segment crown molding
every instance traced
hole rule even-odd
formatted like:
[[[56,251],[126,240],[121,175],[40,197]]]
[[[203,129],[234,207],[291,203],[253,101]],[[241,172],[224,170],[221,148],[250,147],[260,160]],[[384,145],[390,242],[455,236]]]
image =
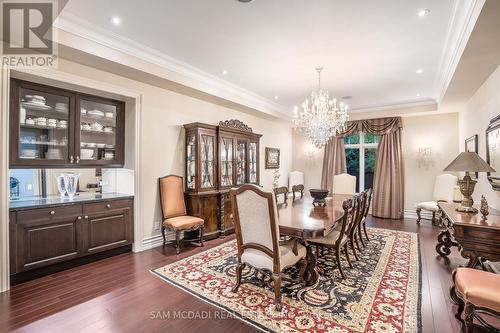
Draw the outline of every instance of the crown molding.
[[[203,92],[256,110],[262,112],[283,118],[288,119],[290,115],[288,108],[271,100],[261,96],[209,73],[167,55],[159,51],[105,29],[99,27],[79,17],[69,13],[64,12],[55,20],[54,25],[56,28],[79,37],[158,66],[174,74],[166,79]],[[121,59],[108,59],[119,63]]]
[[[440,104],[446,92],[454,74],[480,13],[486,0],[468,0],[464,1],[455,1],[453,7],[452,15],[448,27],[447,35],[440,62],[439,71],[437,78],[435,91],[438,93],[437,100],[438,104]]]
[[[427,111],[435,111],[437,108],[437,101],[431,98],[427,98],[425,99],[421,99],[415,100],[415,99],[380,105],[375,105],[358,107],[350,109],[350,112],[355,113],[374,112],[379,111],[383,111],[398,110],[403,111],[409,109],[414,109],[418,108],[420,109],[425,108],[430,110]]]

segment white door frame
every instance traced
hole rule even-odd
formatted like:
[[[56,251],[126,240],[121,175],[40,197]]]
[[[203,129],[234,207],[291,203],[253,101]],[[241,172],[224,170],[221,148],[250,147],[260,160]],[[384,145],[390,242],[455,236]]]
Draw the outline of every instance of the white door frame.
[[[142,185],[142,152],[141,148],[142,136],[142,104],[143,98],[140,92],[132,90],[116,85],[83,77],[53,69],[31,69],[29,70],[16,70],[16,74],[36,77],[45,80],[53,80],[86,88],[104,91],[108,93],[119,95],[131,100],[134,104],[135,110],[135,134],[134,185],[135,190],[134,203],[134,235],[133,252],[143,251],[143,223],[141,223],[143,190]],[[9,195],[7,183],[9,172],[9,134],[8,125],[9,83],[12,69],[1,67],[0,112],[0,178],[2,182],[0,194],[0,292],[9,290],[9,220],[8,199]]]

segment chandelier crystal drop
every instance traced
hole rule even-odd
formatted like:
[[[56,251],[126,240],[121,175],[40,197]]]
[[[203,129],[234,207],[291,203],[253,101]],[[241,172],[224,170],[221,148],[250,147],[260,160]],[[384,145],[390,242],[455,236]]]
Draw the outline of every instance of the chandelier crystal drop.
[[[322,67],[317,67],[316,70],[318,73],[318,91],[312,91],[310,100],[306,100],[302,105],[303,110],[299,112],[298,107],[295,108],[294,113],[293,122],[295,130],[299,131],[309,138],[316,148],[321,148],[328,142],[330,138],[344,131],[349,117],[347,113],[348,106],[342,102],[338,103],[336,99],[331,100],[328,91],[321,89],[321,75]]]

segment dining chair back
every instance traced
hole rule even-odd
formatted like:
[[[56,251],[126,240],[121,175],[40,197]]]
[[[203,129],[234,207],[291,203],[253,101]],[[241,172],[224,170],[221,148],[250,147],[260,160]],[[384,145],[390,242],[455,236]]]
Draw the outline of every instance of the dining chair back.
[[[374,191],[370,188],[371,189],[366,190],[366,194],[365,207],[363,217],[358,231],[360,240],[362,242],[363,246],[365,246],[362,235],[362,233],[364,233],[366,240],[369,241],[369,239],[366,227],[367,216],[369,212],[371,204],[373,192]]]
[[[300,261],[304,268],[306,251],[305,247],[299,244],[296,240],[280,245],[277,207],[274,193],[265,191],[253,184],[245,184],[236,189],[231,189],[230,193],[237,244],[237,254],[236,283],[232,290],[236,293],[242,281],[242,271],[246,265],[254,267],[257,271],[261,271],[263,276],[270,272],[270,279],[274,284],[276,309],[281,310],[281,272],[285,268],[296,264]]]
[[[333,179],[333,194],[355,194],[356,192],[356,177],[350,175],[346,173],[342,173],[342,174],[335,175]]]
[[[350,246],[356,260],[360,260],[359,259],[356,252],[356,248],[361,251],[358,241],[357,234],[359,226],[364,215],[366,200],[366,192],[362,192],[357,195],[357,204],[353,214],[351,223],[350,228],[348,233]]]

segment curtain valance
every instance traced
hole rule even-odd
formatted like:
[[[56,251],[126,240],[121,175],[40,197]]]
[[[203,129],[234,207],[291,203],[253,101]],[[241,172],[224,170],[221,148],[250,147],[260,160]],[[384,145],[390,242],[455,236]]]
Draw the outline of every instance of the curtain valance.
[[[346,130],[336,137],[343,137],[351,135],[360,132],[368,133],[378,135],[382,135],[390,133],[398,130],[403,127],[402,121],[402,117],[391,117],[387,118],[383,118],[360,120],[348,121],[346,126]]]

